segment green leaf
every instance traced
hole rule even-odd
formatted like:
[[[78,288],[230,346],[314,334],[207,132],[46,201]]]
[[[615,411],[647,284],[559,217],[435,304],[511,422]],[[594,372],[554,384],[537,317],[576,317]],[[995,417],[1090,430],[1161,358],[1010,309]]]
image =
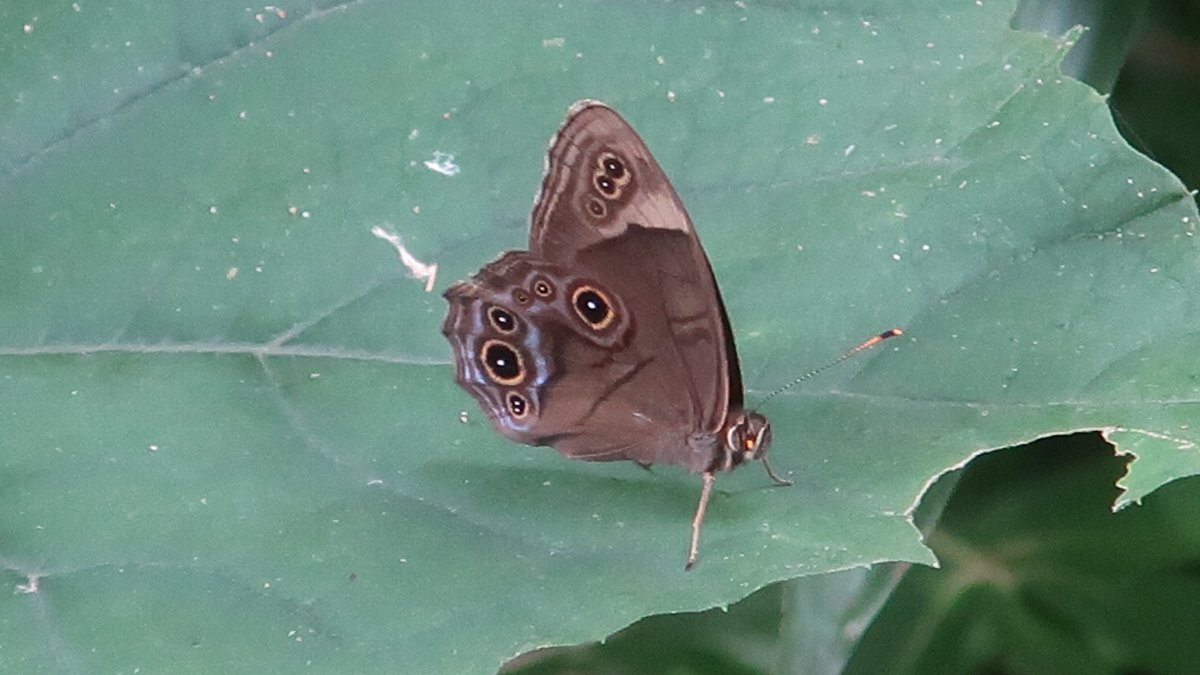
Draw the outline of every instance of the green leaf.
[[[637,622],[599,644],[541,650],[522,655],[505,666],[501,672],[510,675],[546,675],[562,673],[652,673],[732,675],[780,672],[772,668],[781,662],[779,643],[783,584],[774,584],[727,608],[717,608],[697,613],[652,616]],[[821,581],[846,577],[850,575],[863,576],[860,570],[838,574],[805,577],[800,581]],[[804,672],[816,672],[811,667]]]
[[[861,640],[845,673],[1053,672],[1057,673],[1192,672],[1200,655],[1190,618],[1200,598],[1195,566],[1200,547],[1194,524],[1200,512],[1200,485],[1196,479],[1178,482],[1152,495],[1143,507],[1112,514],[1104,508],[1114,497],[1113,481],[1125,467],[1094,434],[1040,442],[970,464],[929,541],[943,565],[938,571],[914,565]]]
[[[828,10],[748,3],[355,3],[255,13],[239,5],[6,6],[0,48],[0,205],[0,413],[0,571],[16,592],[0,605],[0,665],[9,670],[486,671],[527,648],[599,638],[645,615],[726,605],[773,581],[893,560],[932,562],[908,514],[933,477],[985,450],[1074,429],[1104,429],[1123,452],[1135,452],[1126,501],[1196,471],[1197,313],[1196,210],[1179,182],[1118,139],[1100,96],[1057,72],[1068,42],[1007,30],[1011,2],[860,2]],[[610,101],[639,129],[679,189],[700,229],[732,316],[751,402],[877,331],[898,324],[908,336],[770,401],[775,461],[798,485],[777,490],[754,468],[718,480],[697,570],[681,569],[699,481],[671,468],[585,464],[503,441],[451,379],[440,298],[412,279],[371,226],[387,225],[419,261],[439,264],[438,290],[523,240],[545,142],[571,101],[585,96]],[[449,152],[462,173],[448,177],[424,165]]]
[[[597,644],[535,652],[516,660],[526,667],[504,669],[510,675],[667,672],[674,673],[955,673],[970,672],[1087,673],[1124,672],[1191,673],[1200,655],[1189,618],[1200,599],[1195,569],[1200,543],[1194,524],[1200,508],[1200,479],[1181,480],[1150,496],[1141,507],[1110,513],[1115,481],[1129,460],[1112,456],[1112,447],[1093,433],[1054,437],[973,461],[964,469],[946,474],[927,492],[915,517],[941,564],[937,570],[904,562],[799,578],[762,589],[725,610],[650,617]]]

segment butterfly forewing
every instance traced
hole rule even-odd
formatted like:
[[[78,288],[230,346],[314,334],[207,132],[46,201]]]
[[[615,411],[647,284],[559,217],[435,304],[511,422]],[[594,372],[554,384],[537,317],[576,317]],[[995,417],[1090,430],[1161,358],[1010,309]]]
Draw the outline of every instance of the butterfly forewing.
[[[633,312],[641,333],[636,340],[662,354],[662,371],[676,383],[676,397],[691,403],[691,411],[672,422],[677,430],[688,426],[687,432],[715,432],[723,426],[731,403],[741,404],[742,394],[739,368],[721,298],[708,261],[685,208],[662,169],[636,132],[613,109],[592,100],[574,104],[561,130],[553,137],[547,156],[546,170],[531,218],[530,247],[534,255],[584,269],[602,281],[621,288],[622,297],[645,296],[645,312]]]

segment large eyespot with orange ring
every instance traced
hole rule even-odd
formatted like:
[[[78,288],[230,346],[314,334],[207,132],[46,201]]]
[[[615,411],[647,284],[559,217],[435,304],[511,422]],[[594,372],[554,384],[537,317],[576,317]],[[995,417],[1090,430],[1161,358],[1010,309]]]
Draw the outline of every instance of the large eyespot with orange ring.
[[[603,330],[609,327],[616,318],[616,313],[609,297],[597,287],[590,285],[582,285],[573,290],[571,304],[577,315],[594,330]]]
[[[498,306],[491,306],[486,310],[486,314],[489,324],[498,332],[505,334],[512,334],[518,331],[519,325],[516,316],[502,307]]]
[[[544,276],[538,275],[532,281],[530,285],[534,295],[544,300],[552,300],[555,296],[554,284]]]
[[[515,392],[510,392],[506,394],[504,399],[507,410],[516,420],[524,419],[530,412],[531,407],[526,397],[519,393]]]
[[[485,342],[481,351],[480,358],[482,365],[488,376],[494,383],[506,386],[516,386],[525,380],[525,370],[523,360],[519,352],[506,342],[499,340],[493,339]]]

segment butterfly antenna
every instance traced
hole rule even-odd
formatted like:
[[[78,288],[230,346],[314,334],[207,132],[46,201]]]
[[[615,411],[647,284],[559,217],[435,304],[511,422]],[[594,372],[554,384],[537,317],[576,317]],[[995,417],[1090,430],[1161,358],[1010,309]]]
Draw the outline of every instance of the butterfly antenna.
[[[791,382],[778,388],[757,404],[761,408],[767,401],[797,385],[839,364],[853,356],[878,344],[890,338],[903,335],[903,331],[898,328],[893,328],[872,337],[840,355],[829,363],[808,372],[802,375]]]

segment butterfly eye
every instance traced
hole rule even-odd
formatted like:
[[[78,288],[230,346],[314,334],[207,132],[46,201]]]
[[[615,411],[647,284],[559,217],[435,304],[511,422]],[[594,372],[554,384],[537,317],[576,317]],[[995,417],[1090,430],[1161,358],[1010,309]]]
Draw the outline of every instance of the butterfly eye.
[[[517,393],[509,393],[506,397],[506,404],[510,413],[517,419],[521,419],[527,416],[529,409],[528,401],[525,397]]]
[[[513,386],[521,383],[524,379],[524,367],[519,353],[505,342],[498,340],[489,340],[484,345],[482,351],[482,364],[489,378],[498,384],[506,386]]]
[[[493,306],[487,310],[487,314],[489,322],[494,329],[503,334],[510,334],[516,332],[517,328],[517,321],[514,315],[500,307]]]
[[[759,459],[764,457],[771,443],[771,429],[770,424],[764,416],[750,411],[740,418],[727,429],[726,436],[726,450],[730,452],[734,464],[750,459]]]
[[[595,286],[581,286],[574,291],[572,298],[572,304],[578,316],[591,327],[595,330],[603,330],[613,323],[615,319],[615,313],[612,308],[612,304],[606,295]]]

